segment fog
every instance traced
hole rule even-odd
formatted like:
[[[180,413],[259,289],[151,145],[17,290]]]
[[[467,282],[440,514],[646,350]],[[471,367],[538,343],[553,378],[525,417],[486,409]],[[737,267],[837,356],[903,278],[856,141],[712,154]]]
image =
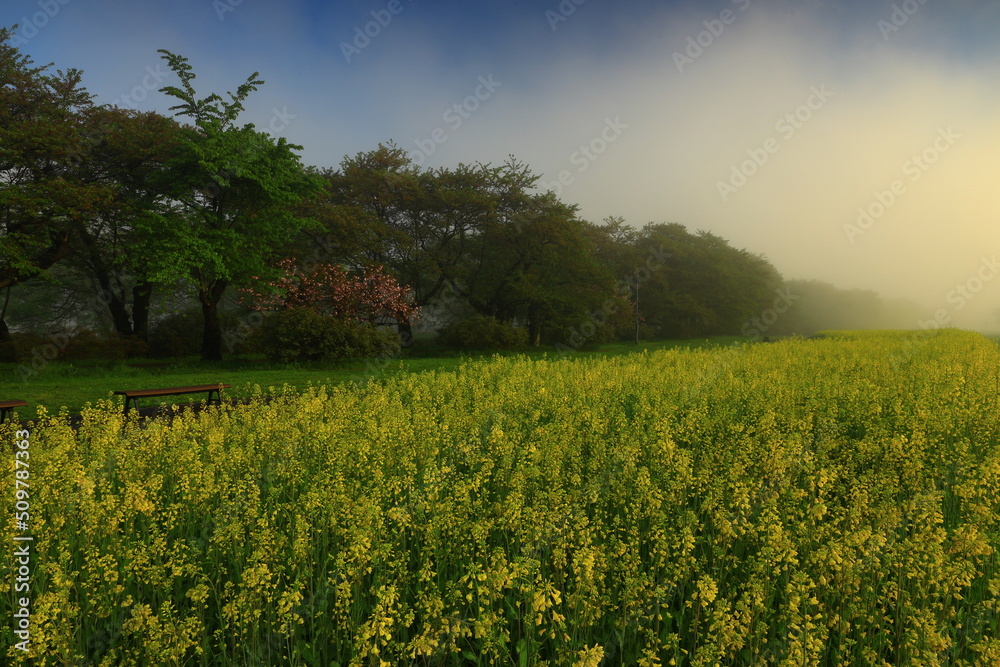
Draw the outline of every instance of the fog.
[[[593,220],[620,214],[629,222],[672,221],[718,233],[736,245],[764,253],[787,278],[817,278],[847,288],[873,289],[887,297],[911,299],[940,321],[960,327],[999,329],[994,311],[1000,303],[1000,280],[993,280],[1000,267],[1000,203],[997,199],[1000,95],[990,77],[991,63],[967,64],[881,42],[880,36],[844,47],[806,18],[792,23],[760,11],[729,27],[699,58],[679,72],[669,53],[700,26],[696,23],[672,25],[672,37],[638,49],[632,60],[582,73],[571,68],[550,72],[550,94],[545,102],[510,95],[479,143],[482,152],[498,156],[511,147],[510,136],[526,147],[517,153],[545,172],[545,180]],[[596,160],[581,170],[570,159],[579,146],[599,137],[605,117],[618,118],[629,126]],[[573,182],[561,187],[556,175],[569,169]],[[566,106],[586,110],[561,123]]]
[[[105,103],[130,92],[158,60],[157,47],[187,54],[199,75],[199,90],[230,90],[258,69],[267,83],[248,104],[245,119],[304,146],[305,163],[333,167],[345,156],[393,139],[425,167],[502,161],[511,153],[542,175],[541,185],[580,207],[580,215],[593,222],[620,215],[629,223],[674,222],[720,234],[734,245],[765,254],[787,279],[818,279],[846,289],[873,289],[885,297],[912,299],[930,319],[954,326],[1000,330],[995,311],[1000,305],[1000,205],[997,201],[1000,91],[995,83],[1000,53],[993,37],[1000,26],[1000,10],[986,2],[825,3],[739,0],[704,3],[607,2],[576,0],[527,3],[401,3],[399,12],[355,53],[343,49],[386,3],[233,3],[225,14],[188,0],[173,8],[135,6],[126,17],[109,2],[71,3],[23,48],[37,60],[83,68],[88,86]],[[16,1],[2,11],[7,25],[31,11],[37,3]],[[168,100],[152,91],[133,105],[167,112]]]

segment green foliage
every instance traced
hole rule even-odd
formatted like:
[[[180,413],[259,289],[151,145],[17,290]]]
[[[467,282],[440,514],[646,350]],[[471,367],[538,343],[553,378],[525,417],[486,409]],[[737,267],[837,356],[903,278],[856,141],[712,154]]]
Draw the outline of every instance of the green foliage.
[[[397,355],[400,350],[399,338],[393,332],[382,330],[368,323],[350,319],[341,319],[307,308],[292,308],[267,315],[261,330],[261,347],[271,360],[283,362],[318,361],[329,362],[350,359],[389,357]]]
[[[311,222],[298,215],[297,206],[321,187],[319,178],[304,168],[295,152],[303,148],[255,129],[252,123],[239,128],[234,124],[246,97],[263,83],[254,72],[226,101],[215,93],[198,100],[191,82],[195,77],[186,59],[166,51],[160,51],[183,85],[163,87],[162,91],[181,101],[171,110],[194,119],[196,126],[185,133],[178,156],[162,175],[165,183],[172,185],[169,207],[147,220],[147,232],[160,239],[155,277],[160,280],[187,279],[194,285],[205,314],[202,354],[207,361],[222,358],[222,334],[216,309],[230,283],[241,283],[274,273],[269,263],[276,256],[278,247]]]
[[[79,157],[86,144],[86,116],[93,111],[92,97],[81,84],[82,73],[75,69],[51,73],[48,66],[37,67],[11,43],[12,30],[0,27],[0,198],[0,288],[16,285],[44,272],[68,254],[71,227],[112,203],[112,190],[103,184],[88,182],[80,176]]]
[[[142,221],[164,209],[163,199],[171,189],[161,177],[168,164],[177,157],[184,131],[176,121],[154,112],[143,113],[112,107],[102,107],[87,115],[87,149],[79,158],[81,174],[90,182],[102,184],[113,193],[110,204],[82,220],[72,228],[70,240],[72,251],[66,262],[68,269],[59,276],[74,293],[82,285],[91,286],[85,296],[103,316],[109,317],[115,331],[123,335],[147,336],[151,300],[154,286],[150,279],[161,249],[162,237],[145,233]]]
[[[631,260],[636,263],[627,281],[633,283],[639,278],[639,312],[646,323],[655,328],[659,337],[686,338],[716,335],[737,334],[748,321],[772,305],[782,284],[780,274],[763,256],[730,246],[726,240],[703,230],[692,234],[682,224],[648,224],[635,239],[635,247],[640,253]],[[642,269],[652,265],[648,273]]]
[[[526,330],[501,321],[491,316],[478,315],[450,325],[440,332],[439,339],[442,344],[459,349],[494,350],[504,350],[519,349],[527,346],[528,338]]]
[[[616,340],[627,340],[634,339],[634,324],[631,329],[626,325],[620,325],[588,319],[580,322],[572,322],[556,320],[545,329],[545,338],[553,342],[557,349],[561,351],[567,349],[583,350],[592,349]]]
[[[325,206],[315,208],[332,238],[336,239],[345,258],[353,264],[385,264],[399,281],[411,288],[416,305],[439,307],[448,318],[468,310],[506,320],[516,318],[526,321],[534,344],[540,343],[543,331],[558,320],[580,321],[614,295],[614,276],[590,251],[587,224],[576,218],[576,207],[560,202],[554,195],[533,193],[538,177],[524,164],[512,158],[499,166],[481,164],[426,170],[413,165],[405,151],[392,144],[344,160],[339,171],[326,173]]]
[[[525,198],[509,216],[491,222],[476,245],[480,262],[470,279],[469,299],[478,312],[505,320],[516,317],[527,322],[532,345],[559,340],[558,330],[575,325],[584,326],[598,313],[600,322],[614,322],[630,310],[628,303],[616,290],[615,277],[610,267],[600,261],[592,251],[589,225],[576,217],[576,207],[561,202],[549,194]]]
[[[179,115],[192,117],[196,124],[204,129],[224,129],[235,120],[244,109],[243,102],[250,93],[255,91],[265,82],[259,79],[259,73],[255,72],[238,88],[236,94],[229,92],[230,102],[225,101],[220,95],[213,93],[199,100],[191,83],[196,77],[187,59],[164,49],[158,50],[181,81],[181,87],[167,86],[160,90],[178,99],[181,103],[169,108]]]

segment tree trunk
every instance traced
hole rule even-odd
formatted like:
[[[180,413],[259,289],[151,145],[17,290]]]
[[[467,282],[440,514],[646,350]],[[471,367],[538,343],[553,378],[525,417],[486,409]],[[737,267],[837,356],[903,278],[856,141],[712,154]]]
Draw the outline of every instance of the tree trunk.
[[[218,303],[228,284],[226,280],[215,280],[208,284],[208,288],[199,290],[199,299],[201,303],[204,322],[202,352],[202,361],[221,361],[223,344],[221,326],[218,315]]]
[[[0,362],[13,363],[17,361],[16,349],[14,344],[4,317],[0,317]]]
[[[541,322],[534,322],[532,326],[529,327],[529,335],[530,345],[534,347],[539,347],[541,344]]]
[[[11,287],[9,285],[5,290],[2,306],[0,306],[0,362],[16,362],[17,358],[16,351],[14,344],[5,320],[7,310],[9,303],[11,291]]]
[[[152,287],[152,283],[145,281],[141,281],[133,287],[133,304],[132,313],[133,335],[145,342],[148,342],[148,334],[149,312],[151,300]]]
[[[398,321],[397,325],[397,329],[400,339],[401,346],[404,348],[412,347],[413,341],[412,325],[408,319],[403,319]]]
[[[536,347],[541,345],[542,318],[538,308],[534,307],[530,307],[528,313],[528,332],[530,345]]]
[[[122,299],[120,294],[112,292],[102,279],[101,284],[104,294],[108,296],[107,301],[108,308],[112,317],[114,331],[121,336],[129,336],[133,333],[131,320],[125,303]]]
[[[102,257],[96,238],[84,228],[79,230],[77,235],[81,240],[86,251],[84,264],[90,268],[96,279],[99,292],[98,298],[90,301],[90,307],[94,309],[94,315],[100,317],[103,313],[102,305],[106,308],[111,317],[113,331],[120,336],[125,337],[132,334],[132,327],[131,322],[122,290],[114,290],[112,284],[120,288],[118,276],[114,274]],[[100,308],[100,313],[96,312]]]

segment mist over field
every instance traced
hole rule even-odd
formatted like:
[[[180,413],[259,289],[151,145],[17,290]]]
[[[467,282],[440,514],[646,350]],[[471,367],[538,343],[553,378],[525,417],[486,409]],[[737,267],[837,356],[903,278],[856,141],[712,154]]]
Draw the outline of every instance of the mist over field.
[[[570,0],[543,2],[253,2],[186,0],[171,5],[70,2],[48,10],[38,2],[15,0],[0,8],[0,23],[22,23],[23,49],[38,61],[80,67],[99,102],[166,112],[169,102],[158,90],[167,79],[156,48],[185,54],[197,68],[202,90],[229,90],[256,69],[267,84],[246,104],[245,119],[301,145],[304,163],[332,168],[347,156],[392,139],[423,167],[502,161],[511,153],[541,174],[540,182],[594,223],[615,215],[638,228],[649,222],[678,222],[692,230],[704,229],[768,258],[787,280],[817,280],[914,302],[921,316],[904,318],[914,328],[930,322],[988,330],[999,330],[1000,201],[993,195],[1000,169],[995,157],[1000,131],[995,115],[1000,98],[995,82],[1000,6],[980,1],[841,2],[765,0],[685,2]]]

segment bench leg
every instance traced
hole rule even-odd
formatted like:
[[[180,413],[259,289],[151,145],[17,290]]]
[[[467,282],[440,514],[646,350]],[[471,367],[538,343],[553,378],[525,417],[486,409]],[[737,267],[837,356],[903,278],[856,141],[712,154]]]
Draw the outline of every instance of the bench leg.
[[[137,397],[130,397],[126,396],[125,400],[124,411],[124,416],[128,417],[130,405],[134,402],[135,409],[138,414],[139,409]]]

